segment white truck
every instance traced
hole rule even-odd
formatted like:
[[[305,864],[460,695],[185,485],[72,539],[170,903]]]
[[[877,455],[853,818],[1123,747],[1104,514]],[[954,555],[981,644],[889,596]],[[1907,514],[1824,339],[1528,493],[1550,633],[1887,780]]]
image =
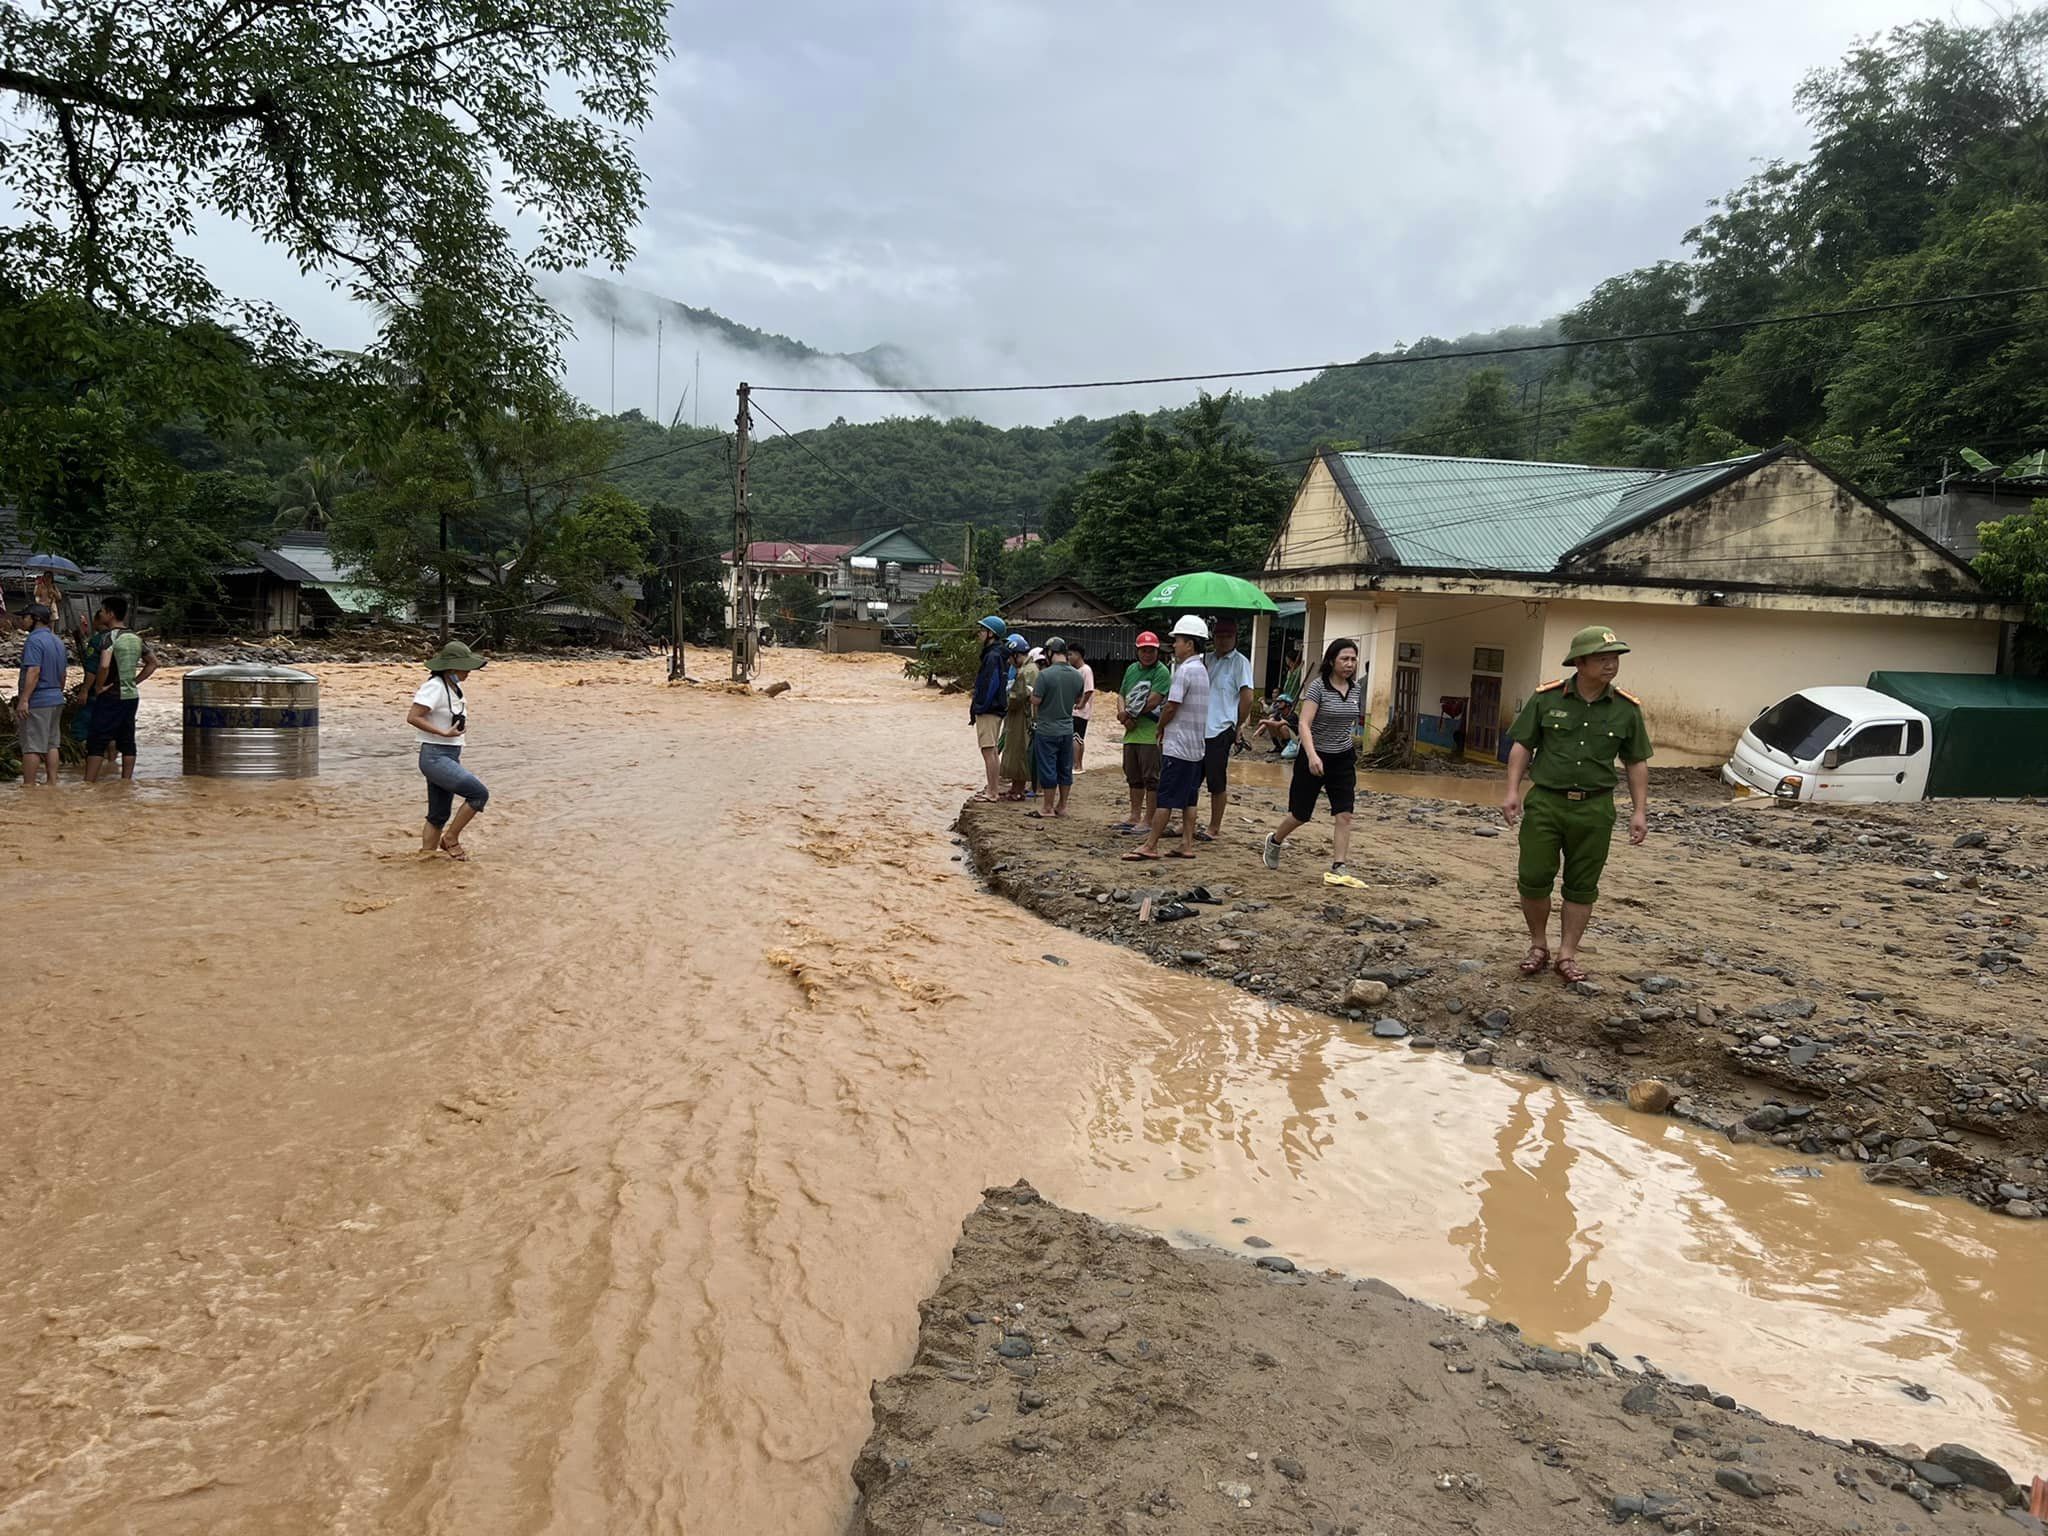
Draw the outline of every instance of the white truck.
[[[2048,794],[2048,681],[1963,674],[1875,672],[1866,686],[1815,686],[1789,694],[1763,711],[1744,732],[1721,773],[1726,783],[1788,801],[1881,802],[1952,796],[2013,796]]]

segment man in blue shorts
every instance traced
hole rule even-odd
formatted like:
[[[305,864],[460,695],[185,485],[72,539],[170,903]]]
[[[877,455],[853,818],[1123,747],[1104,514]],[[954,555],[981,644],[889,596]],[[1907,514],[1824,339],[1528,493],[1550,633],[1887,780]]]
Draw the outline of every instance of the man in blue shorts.
[[[1195,809],[1202,789],[1210,681],[1200,653],[1208,637],[1208,626],[1197,616],[1185,615],[1172,626],[1175,666],[1167,702],[1160,715],[1162,756],[1156,807],[1145,845],[1122,856],[1127,861],[1152,861],[1160,858],[1159,845],[1171,812],[1182,812],[1181,846],[1164,856],[1177,859],[1195,858]]]

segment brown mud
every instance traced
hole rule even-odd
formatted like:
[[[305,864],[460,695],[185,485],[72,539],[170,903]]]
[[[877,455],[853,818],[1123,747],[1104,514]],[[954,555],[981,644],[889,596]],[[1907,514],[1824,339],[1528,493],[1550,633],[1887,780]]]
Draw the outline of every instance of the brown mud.
[[[1251,1529],[1347,1536],[1636,1529],[1736,1533],[1986,1532],[2038,1528],[2007,1513],[2006,1472],[1960,1446],[1883,1448],[1821,1439],[1769,1421],[1726,1395],[1679,1385],[1639,1362],[1532,1347],[1511,1327],[1474,1325],[1373,1282],[1297,1272],[1288,1260],[1174,1251],[1156,1237],[1059,1210],[1022,1184],[989,1191],[967,1219],[947,1275],[922,1307],[916,1358],[905,1372],[874,1387],[875,1429],[857,1464],[860,1536],[960,1536],[986,1530],[1200,1536]],[[1951,1467],[1965,1468],[1984,1488],[1959,1483]]]
[[[1924,1444],[1964,1440],[2016,1466],[2048,1460],[2048,1227],[1860,1182],[1845,1164],[1793,1179],[1794,1158],[1369,1038],[1338,1020],[1060,931],[979,886],[949,831],[976,768],[963,702],[906,684],[898,660],[772,655],[766,678],[795,684],[779,699],[662,685],[661,661],[497,662],[472,682],[468,762],[493,789],[464,865],[416,854],[422,791],[403,718],[417,666],[322,666],[322,777],[277,785],[177,779],[177,678],[145,686],[139,782],[0,795],[13,933],[42,935],[0,1041],[0,1534],[758,1532],[827,1536],[844,1526],[872,1383],[912,1358],[917,1316],[980,1189],[1022,1175],[1070,1206],[1202,1244],[1265,1243],[1568,1343],[1594,1338],[1803,1424]]]
[[[2048,1212],[2048,983],[2032,948],[2048,898],[2048,808],[2037,804],[1937,802],[1892,806],[1814,808],[1732,800],[1711,776],[1687,769],[1657,774],[1646,846],[1615,845],[1583,959],[1593,981],[1569,989],[1553,974],[1525,980],[1515,969],[1528,944],[1513,898],[1514,838],[1494,807],[1499,780],[1447,779],[1434,799],[1361,790],[1350,864],[1366,890],[1325,886],[1330,836],[1326,815],[1291,839],[1278,872],[1264,870],[1258,845],[1285,808],[1277,764],[1239,762],[1223,837],[1191,862],[1122,863],[1137,841],[1108,830],[1127,806],[1113,745],[1078,779],[1067,820],[1033,821],[1013,805],[969,803],[958,825],[990,885],[1047,919],[1277,1000],[1328,1011],[1368,1029],[1387,1019],[1405,1040],[1532,1072],[1593,1095],[1620,1097],[1646,1078],[1666,1084],[1682,1117],[1798,1152],[1859,1163],[1875,1181],[1965,1197],[2023,1220]],[[1406,775],[1398,788],[1430,787],[1430,776]],[[1213,901],[1178,901],[1197,886]]]

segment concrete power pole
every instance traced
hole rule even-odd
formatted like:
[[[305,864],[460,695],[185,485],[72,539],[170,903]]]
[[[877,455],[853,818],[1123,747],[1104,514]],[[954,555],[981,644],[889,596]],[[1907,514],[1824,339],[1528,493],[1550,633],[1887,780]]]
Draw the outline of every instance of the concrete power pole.
[[[744,683],[751,680],[757,638],[754,597],[754,575],[750,563],[750,532],[747,483],[752,422],[749,407],[750,385],[742,381],[737,388],[738,408],[736,418],[737,446],[735,481],[734,544],[738,581],[734,609],[734,626],[731,680]]]

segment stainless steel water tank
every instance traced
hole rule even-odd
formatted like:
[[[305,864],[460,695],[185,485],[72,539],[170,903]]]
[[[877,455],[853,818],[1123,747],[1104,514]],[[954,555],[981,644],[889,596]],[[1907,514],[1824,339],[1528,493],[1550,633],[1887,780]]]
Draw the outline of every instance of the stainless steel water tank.
[[[319,760],[319,683],[313,674],[288,667],[256,664],[230,664],[193,669],[183,680],[183,771],[186,775],[273,779],[317,776]]]

